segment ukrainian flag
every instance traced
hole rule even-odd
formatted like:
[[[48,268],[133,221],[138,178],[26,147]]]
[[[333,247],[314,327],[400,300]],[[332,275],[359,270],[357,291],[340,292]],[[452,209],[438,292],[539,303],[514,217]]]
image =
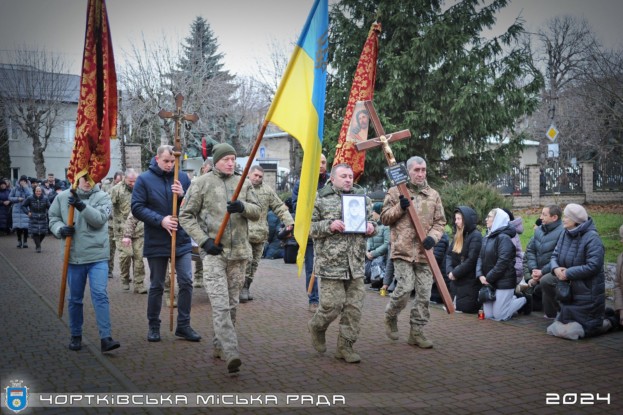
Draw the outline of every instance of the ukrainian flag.
[[[317,187],[322,146],[324,124],[323,120],[325,103],[328,36],[328,0],[315,0],[299,39],[286,69],[265,120],[275,124],[298,140],[304,152],[295,220],[294,236],[299,245],[297,261],[300,275],[303,264]]]

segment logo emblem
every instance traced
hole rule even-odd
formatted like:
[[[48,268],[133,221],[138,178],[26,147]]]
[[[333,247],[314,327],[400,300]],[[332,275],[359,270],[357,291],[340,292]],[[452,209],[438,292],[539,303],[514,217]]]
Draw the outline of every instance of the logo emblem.
[[[16,413],[20,412],[26,408],[28,404],[28,388],[23,385],[23,381],[19,380],[14,381],[10,381],[11,385],[6,387],[5,401],[7,408],[11,410]]]

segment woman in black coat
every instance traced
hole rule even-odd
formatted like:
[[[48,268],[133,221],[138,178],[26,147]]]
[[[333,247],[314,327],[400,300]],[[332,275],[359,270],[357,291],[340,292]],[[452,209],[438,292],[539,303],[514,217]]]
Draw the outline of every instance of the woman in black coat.
[[[37,253],[41,253],[41,243],[45,237],[48,231],[48,210],[50,206],[49,199],[44,195],[41,187],[37,186],[35,189],[34,194],[28,197],[22,205],[21,209],[29,218],[29,232],[35,244]]]
[[[526,298],[515,298],[514,293],[516,282],[515,263],[516,249],[511,239],[516,233],[514,227],[509,224],[509,216],[501,209],[493,209],[486,218],[486,224],[489,232],[483,240],[480,254],[477,262],[476,273],[483,285],[491,285],[496,291],[496,300],[485,302],[483,306],[485,318],[501,321],[508,320],[521,308],[526,304]]]
[[[603,269],[605,249],[593,221],[582,206],[577,204],[568,204],[565,208],[562,221],[564,230],[551,257],[550,264],[554,274],[560,281],[569,281],[571,285],[572,299],[569,304],[561,304],[561,309],[556,321],[553,326],[558,323],[567,324],[575,322],[582,326],[584,333],[578,337],[591,337],[605,332],[618,324],[615,317],[610,319],[605,318],[605,277]],[[557,335],[549,329],[548,333]]]
[[[482,244],[482,236],[476,227],[478,221],[476,212],[468,206],[458,206],[454,212],[454,237],[447,251],[445,265],[447,273],[451,286],[451,290],[455,296],[455,307],[457,311],[468,313],[477,313],[479,308],[478,293],[482,285],[476,275],[476,267]]]

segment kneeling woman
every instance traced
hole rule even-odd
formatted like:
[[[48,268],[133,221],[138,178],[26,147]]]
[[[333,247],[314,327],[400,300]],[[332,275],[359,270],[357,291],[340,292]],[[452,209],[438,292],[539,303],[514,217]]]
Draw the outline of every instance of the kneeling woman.
[[[515,262],[516,249],[511,239],[516,233],[514,227],[509,224],[509,216],[501,209],[492,209],[486,219],[486,225],[488,229],[488,233],[483,240],[481,249],[476,268],[476,274],[483,285],[491,285],[496,291],[496,300],[483,303],[483,310],[486,318],[500,321],[509,320],[526,302],[526,298],[515,298],[514,291],[516,283]]]

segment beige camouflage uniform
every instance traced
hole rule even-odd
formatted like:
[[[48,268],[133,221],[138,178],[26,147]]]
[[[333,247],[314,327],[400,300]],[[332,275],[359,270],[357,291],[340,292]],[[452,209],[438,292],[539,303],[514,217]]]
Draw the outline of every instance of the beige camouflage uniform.
[[[219,255],[209,255],[202,249],[204,276],[204,283],[212,308],[214,335],[214,356],[226,360],[238,355],[238,343],[235,329],[236,309],[239,299],[239,292],[244,280],[246,263],[251,259],[251,248],[248,237],[248,220],[257,220],[260,215],[260,207],[250,181],[246,180],[238,197],[244,205],[244,212],[231,214],[221,241],[223,252]],[[181,225],[191,237],[201,247],[210,238],[215,238],[227,210],[227,203],[231,198],[241,178],[237,175],[227,176],[216,169],[195,179],[184,198],[179,217]]]
[[[130,211],[124,225],[122,238],[126,237],[131,239],[131,246],[127,248],[120,243],[120,264],[123,270],[123,259],[124,252],[130,252],[128,259],[128,269],[129,267],[129,261],[132,260],[133,264],[133,272],[135,287],[134,292],[144,293],[148,291],[144,286],[145,268],[143,258],[144,236],[144,223],[135,218]]]
[[[390,301],[385,310],[386,316],[395,322],[399,313],[404,309],[409,300],[411,292],[415,289],[415,295],[410,314],[410,324],[413,333],[421,333],[423,326],[427,324],[430,318],[429,306],[433,277],[424,252],[408,213],[400,207],[399,198],[399,190],[395,187],[391,187],[386,196],[381,214],[381,223],[390,226],[391,238],[391,257],[394,263],[397,285],[390,297]],[[408,182],[407,187],[412,197],[411,203],[413,203],[423,228],[427,234],[433,238],[436,243],[441,239],[446,223],[443,207],[439,193],[426,184],[420,187]]]
[[[366,235],[359,233],[333,233],[330,229],[331,223],[335,220],[342,220],[342,192],[329,184],[317,192],[311,223],[310,235],[313,239],[315,256],[314,261],[314,272],[317,278],[321,279],[319,308],[308,324],[311,330],[324,334],[329,325],[340,315],[338,344],[342,341],[346,341],[351,345],[357,340],[360,329],[359,323],[361,318],[364,295],[364,260],[366,252]],[[366,197],[367,221],[374,225],[376,233],[376,224],[372,219],[372,208],[370,199]],[[350,193],[359,193],[354,191]]]
[[[264,245],[268,238],[269,231],[267,220],[268,211],[272,210],[285,226],[289,226],[294,224],[293,219],[287,207],[270,186],[264,183],[253,187],[261,207],[260,218],[256,221],[249,222],[249,239],[252,248],[253,258],[247,266],[246,278],[253,279],[263,252]]]
[[[123,180],[111,189],[110,193],[113,209],[113,226],[115,242],[119,251],[119,260],[121,281],[125,290],[129,289],[130,275],[130,269],[133,264],[133,270],[134,292],[146,293],[144,285],[145,271],[142,254],[143,244],[143,224],[136,228],[135,232],[140,232],[140,235],[132,233],[127,235],[126,230],[126,221],[131,211],[131,207],[132,189]],[[125,247],[122,243],[123,236],[126,236],[133,240],[130,247]],[[137,241],[140,237],[140,243]]]

